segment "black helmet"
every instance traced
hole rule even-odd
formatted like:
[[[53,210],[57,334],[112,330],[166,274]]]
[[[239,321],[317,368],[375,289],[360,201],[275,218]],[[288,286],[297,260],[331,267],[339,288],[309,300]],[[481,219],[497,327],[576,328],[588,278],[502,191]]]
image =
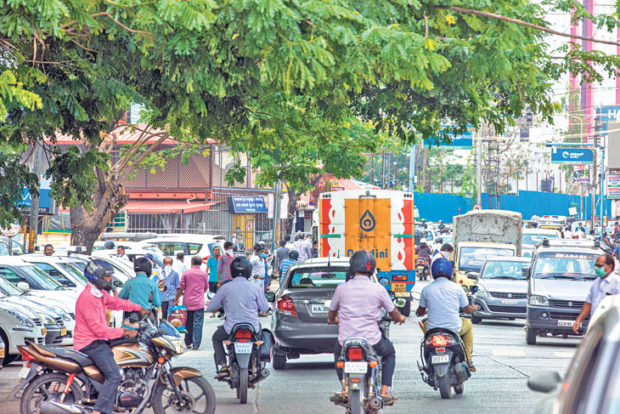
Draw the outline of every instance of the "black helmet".
[[[353,275],[356,273],[362,273],[370,275],[373,274],[376,268],[376,262],[374,256],[364,249],[353,254],[350,260],[350,268],[349,273]]]
[[[103,277],[112,273],[102,266],[98,264],[91,260],[89,261],[84,270],[84,274],[87,279],[96,287],[101,290],[105,290],[110,291],[113,289],[112,283],[108,282]]]
[[[248,279],[251,275],[252,269],[252,265],[248,259],[244,256],[234,257],[230,265],[231,278],[242,276]]]
[[[298,260],[299,254],[300,253],[296,250],[291,250],[290,252],[289,250],[288,258],[294,260]]]
[[[150,260],[146,257],[140,257],[135,259],[134,264],[134,270],[136,273],[140,272],[144,272],[149,277],[151,276],[152,270],[152,264]]]
[[[114,242],[110,240],[109,240],[104,243],[104,249],[105,249],[109,250],[114,249]]]

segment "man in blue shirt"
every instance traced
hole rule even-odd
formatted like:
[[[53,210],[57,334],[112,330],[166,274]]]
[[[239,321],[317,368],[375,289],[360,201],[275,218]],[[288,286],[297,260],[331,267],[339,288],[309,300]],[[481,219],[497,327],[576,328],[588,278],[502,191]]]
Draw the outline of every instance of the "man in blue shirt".
[[[209,302],[207,311],[214,312],[223,306],[226,317],[224,325],[218,327],[212,337],[217,376],[221,378],[229,374],[226,362],[226,353],[222,342],[227,340],[234,325],[241,323],[250,323],[256,332],[260,332],[259,313],[270,311],[270,306],[265,297],[262,286],[249,281],[252,271],[252,265],[246,257],[236,257],[230,265],[232,281],[220,287],[214,298]]]
[[[163,275],[163,279],[160,285],[163,289],[162,298],[162,315],[163,319],[167,319],[169,307],[173,305],[177,290],[180,282],[180,278],[177,272],[173,268],[173,261],[171,257],[166,257],[163,261],[164,266]]]
[[[160,307],[162,302],[160,291],[155,281],[150,278],[152,270],[152,265],[149,259],[145,257],[140,257],[135,260],[134,265],[134,270],[136,273],[136,277],[128,280],[124,285],[118,297],[122,299],[128,299],[132,302],[141,306],[146,309],[151,309],[153,306]]]
[[[291,250],[288,255],[288,259],[283,260],[280,266],[280,277],[279,281],[281,285],[282,284],[287,272],[289,268],[290,267],[299,263],[298,261],[299,253],[295,250]]]

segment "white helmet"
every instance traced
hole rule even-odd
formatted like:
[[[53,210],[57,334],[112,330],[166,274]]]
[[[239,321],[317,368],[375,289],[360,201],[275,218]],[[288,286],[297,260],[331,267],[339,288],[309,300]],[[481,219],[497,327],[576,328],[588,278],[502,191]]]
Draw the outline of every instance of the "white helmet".
[[[427,243],[427,240],[424,238],[423,237],[420,241],[420,243]]]

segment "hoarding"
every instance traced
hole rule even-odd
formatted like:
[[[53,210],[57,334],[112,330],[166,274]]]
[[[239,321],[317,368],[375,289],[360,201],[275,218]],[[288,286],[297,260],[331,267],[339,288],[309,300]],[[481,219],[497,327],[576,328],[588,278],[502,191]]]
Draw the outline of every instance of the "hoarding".
[[[552,148],[551,153],[551,162],[558,164],[575,164],[580,165],[593,163],[593,151],[590,149],[564,148]]]
[[[609,174],[607,177],[607,197],[610,199],[620,199],[620,174]]]

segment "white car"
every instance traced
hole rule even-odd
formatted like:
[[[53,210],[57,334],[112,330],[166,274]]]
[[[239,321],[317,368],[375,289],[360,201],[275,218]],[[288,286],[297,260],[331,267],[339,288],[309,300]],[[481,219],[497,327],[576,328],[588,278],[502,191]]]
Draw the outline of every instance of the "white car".
[[[119,246],[123,246],[126,250],[129,249],[147,250],[162,254],[162,253],[157,246],[149,241],[141,241],[137,242],[131,241],[116,241],[108,240],[106,241],[96,241],[93,246],[92,251],[106,250],[104,245],[108,241],[112,241],[114,244],[114,249]]]
[[[18,345],[25,345],[25,340],[30,340],[39,345],[44,345],[47,331],[38,315],[25,306],[14,303],[6,299],[5,295],[0,293],[0,339],[4,343],[5,354],[4,363],[7,364],[13,361],[19,357]]]
[[[116,266],[120,266],[132,272],[135,277],[135,272],[133,272],[133,264],[136,258],[143,257],[150,257],[153,265],[152,275],[156,277],[160,281],[163,277],[163,261],[164,257],[163,254],[148,250],[134,249],[128,249],[124,251],[129,260],[119,258],[115,250],[100,250],[92,253],[92,258],[99,258],[111,260]]]
[[[537,245],[545,239],[558,239],[560,235],[558,231],[551,229],[532,228],[522,229],[522,257],[531,257]]]
[[[156,245],[165,255],[171,257],[176,257],[177,253],[184,253],[184,264],[189,268],[191,267],[191,257],[197,255],[201,257],[203,261],[203,271],[206,266],[206,262],[209,256],[213,255],[213,248],[217,246],[221,249],[223,255],[223,243],[226,237],[218,235],[188,234],[170,234],[168,235],[161,235],[156,238],[150,239],[146,242]]]

